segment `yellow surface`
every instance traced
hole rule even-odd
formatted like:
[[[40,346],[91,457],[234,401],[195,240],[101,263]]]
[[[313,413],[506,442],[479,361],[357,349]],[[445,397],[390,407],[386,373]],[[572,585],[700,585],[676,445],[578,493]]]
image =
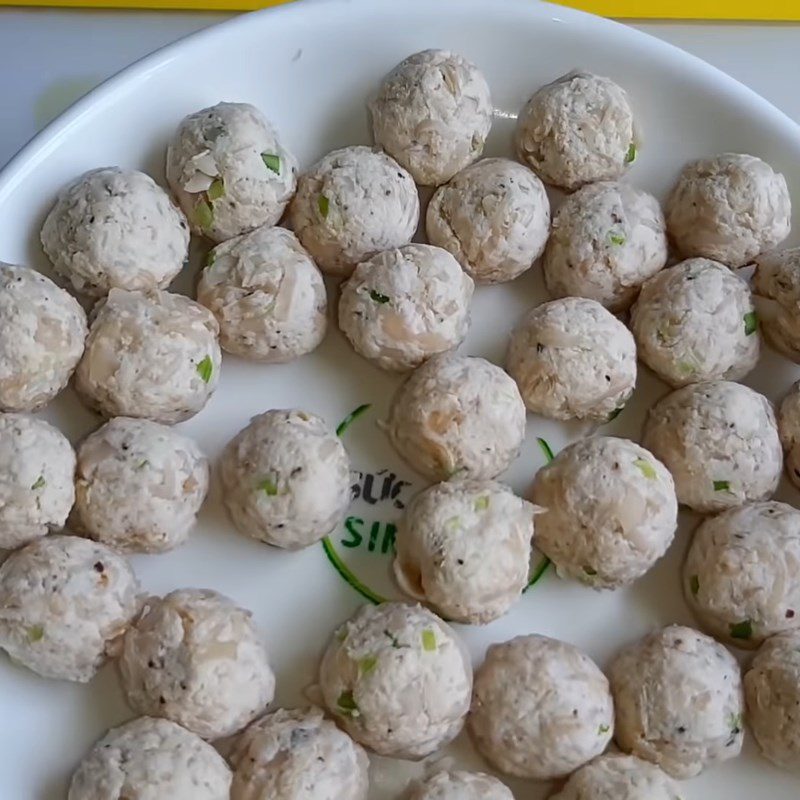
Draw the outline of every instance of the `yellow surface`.
[[[625,18],[722,19],[759,20],[800,20],[800,0],[559,0],[563,4],[605,16]],[[0,0],[0,5],[71,7],[139,8],[225,10],[233,11],[246,10],[281,4],[289,0]]]

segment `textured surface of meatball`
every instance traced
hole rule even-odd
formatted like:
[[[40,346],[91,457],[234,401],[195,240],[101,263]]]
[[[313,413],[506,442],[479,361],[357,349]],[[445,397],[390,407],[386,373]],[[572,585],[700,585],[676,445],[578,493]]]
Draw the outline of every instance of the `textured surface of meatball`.
[[[726,381],[711,381],[687,386],[670,393],[650,409],[644,427],[642,444],[664,463],[673,476],[679,502],[700,513],[717,512],[749,502],[766,500],[776,491],[782,470],[782,453],[773,407],[765,397],[740,384]]]
[[[764,335],[773,346],[796,363],[800,363],[800,246],[784,250],[766,253],[755,259],[756,268],[753,277],[753,292],[767,307],[768,313],[763,314],[759,321]]]
[[[762,252],[773,248],[788,236],[791,225],[791,202],[785,178],[762,160],[750,155],[727,153],[716,157],[697,160],[685,165],[667,201],[666,217],[669,236],[683,257],[701,256],[719,261],[731,267],[742,267]]]
[[[778,411],[777,422],[780,439],[785,453],[785,461],[787,474],[793,484],[800,489],[800,381],[797,381],[782,400]]]
[[[431,49],[416,53],[403,60],[384,78],[376,95],[368,104],[375,142],[407,169],[418,184],[435,185],[443,183],[480,156],[491,126],[493,109],[489,87],[483,75],[476,66],[461,56],[448,51]]]
[[[496,778],[484,773],[457,770],[437,772],[413,788],[407,800],[513,800],[513,796],[510,790]]]

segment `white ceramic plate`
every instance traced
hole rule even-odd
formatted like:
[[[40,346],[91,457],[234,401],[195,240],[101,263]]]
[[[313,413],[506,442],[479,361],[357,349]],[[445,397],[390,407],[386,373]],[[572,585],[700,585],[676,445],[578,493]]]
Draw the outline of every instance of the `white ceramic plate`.
[[[686,159],[728,151],[754,152],[785,173],[800,207],[800,130],[788,118],[733,80],[679,50],[620,25],[532,0],[405,0],[398,2],[332,0],[301,3],[236,19],[170,47],[133,66],[85,98],[34,140],[0,175],[0,259],[47,269],[37,238],[41,222],[59,187],[85,169],[114,164],[145,169],[161,180],[165,141],[185,114],[223,99],[253,102],[273,120],[305,166],[332,148],[369,141],[364,101],[382,75],[405,55],[427,47],[446,47],[462,53],[482,67],[492,86],[496,115],[487,153],[509,154],[514,115],[535,88],[577,66],[610,76],[628,89],[644,131],[644,146],[628,180],[662,197]],[[372,592],[397,597],[389,577],[391,526],[408,496],[424,484],[392,452],[377,424],[399,379],[377,370],[355,355],[333,324],[325,343],[312,355],[284,366],[256,366],[225,355],[221,387],[203,412],[182,426],[215,460],[225,442],[255,414],[272,407],[300,406],[321,414],[334,426],[360,403],[373,406],[346,434],[346,444],[363,475],[349,526],[330,537],[337,556]],[[190,544],[173,553],[133,559],[144,588],[158,594],[180,586],[214,587],[251,609],[265,633],[278,677],[278,704],[300,704],[330,630],[364,601],[340,576],[320,544],[299,553],[285,553],[235,534],[213,489]],[[110,665],[88,687],[42,680],[2,658],[0,662],[0,795],[7,800],[63,799],[68,776],[83,753],[104,730],[130,717]],[[691,519],[671,550],[649,575],[629,589],[604,594],[556,578],[550,569],[505,618],[483,628],[459,627],[478,663],[487,644],[526,632],[540,632],[576,643],[604,666],[619,646],[662,624],[691,621],[680,595],[678,569]],[[477,289],[472,331],[460,351],[502,363],[508,330],[524,310],[546,298],[538,268],[511,284]],[[773,800],[796,800],[800,782],[761,759],[750,736],[742,758],[710,770],[686,785],[685,800],[768,796]],[[523,453],[505,478],[522,493],[544,460],[535,439],[543,436],[555,450],[589,431],[584,425],[555,425],[532,416]],[[646,408],[667,389],[643,369],[633,401],[604,432],[637,438]],[[748,383],[776,400],[797,376],[795,368],[768,351]],[[44,414],[76,440],[99,422],[67,391]],[[393,799],[420,766],[374,759],[372,800]],[[518,799],[535,800],[547,796],[549,786],[510,782]],[[452,750],[465,765],[483,767],[463,735]],[[195,268],[177,281],[179,290],[191,291]],[[797,502],[797,493],[783,485],[779,498]]]

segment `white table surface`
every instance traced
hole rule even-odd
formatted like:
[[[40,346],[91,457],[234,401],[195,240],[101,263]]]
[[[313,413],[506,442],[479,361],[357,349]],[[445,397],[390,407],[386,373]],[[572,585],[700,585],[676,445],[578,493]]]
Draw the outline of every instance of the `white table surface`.
[[[0,8],[0,166],[6,163],[38,130],[91,88],[145,54],[198,30],[214,24],[230,16],[224,13],[66,10]],[[800,123],[800,93],[796,86],[800,41],[800,25],[678,23],[670,22],[635,22],[632,26],[672,43],[708,61],[757,91]]]

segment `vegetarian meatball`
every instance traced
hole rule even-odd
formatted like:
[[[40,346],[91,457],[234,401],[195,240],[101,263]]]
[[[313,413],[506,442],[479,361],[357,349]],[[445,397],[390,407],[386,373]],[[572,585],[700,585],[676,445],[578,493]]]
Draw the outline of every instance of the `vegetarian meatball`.
[[[439,771],[416,786],[409,796],[409,800],[513,800],[513,796],[510,790],[496,778],[488,774],[476,772],[459,771]]]
[[[209,310],[187,297],[166,292],[148,294],[112,289],[107,298],[96,307],[84,354],[76,372],[75,387],[85,403],[106,417],[121,416],[142,417],[169,425],[187,419],[202,410],[218,384],[221,354],[217,338],[218,324]]]
[[[716,157],[697,160],[686,164],[667,200],[666,213],[668,232],[675,246],[683,257],[701,256],[719,261],[731,267],[741,267],[761,253],[774,247],[788,236],[791,225],[791,203],[785,177],[759,158],[749,155],[727,153]]]
[[[528,270],[542,253],[549,235],[550,221],[550,205],[544,186],[537,176],[525,166],[506,158],[487,158],[465,168],[435,192],[427,207],[426,226],[428,241],[452,253],[467,273],[479,283],[498,283],[512,280]]]
[[[61,191],[42,228],[41,239],[44,249],[56,272],[78,292],[91,297],[103,297],[113,288],[145,291],[165,289],[181,270],[188,256],[189,234],[187,220],[165,191],[143,172],[116,167],[91,170],[78,177]]]
[[[43,275],[31,269],[0,262],[0,317],[3,321],[3,334],[0,338],[0,411],[35,411],[46,405],[66,386],[82,355],[87,332],[86,314],[76,299]]]
[[[220,343],[225,350],[243,358],[270,363],[286,362],[312,351],[323,341],[327,326],[327,296],[321,273],[293,233],[281,227],[263,227],[221,244],[213,249],[201,274],[197,290],[197,299],[215,315],[220,328]]]
[[[709,637],[687,627],[672,625],[652,633],[621,651],[612,662],[609,673],[616,710],[616,742],[623,750],[658,765],[673,778],[684,779],[697,775],[707,766],[736,757],[741,750],[744,735],[743,724],[744,701],[738,662],[726,648]]]
[[[564,777],[604,751],[613,734],[614,710],[608,680],[589,657],[570,644],[539,635],[528,635],[490,646],[483,664],[476,673],[469,727],[477,748],[494,767],[509,775],[540,780],[548,780]]]
[[[790,389],[780,404],[777,421],[779,436],[786,455],[786,471],[793,484],[800,489],[800,381],[797,381]]]
[[[76,458],[71,444],[59,430],[43,420],[19,414],[0,414],[0,549],[15,549],[44,536],[51,530],[58,530],[64,526],[75,499],[74,481]]]
[[[399,164],[385,154],[365,146],[353,146],[331,151],[299,178],[297,193],[289,207],[288,220],[303,246],[308,250],[324,273],[349,277],[357,264],[381,251],[396,248],[408,243],[416,231],[419,215],[419,199],[413,179]]]
[[[343,285],[339,307],[339,325],[357,352],[381,368],[397,371],[406,371],[414,368],[431,356],[457,347],[466,335],[470,319],[470,306],[474,285],[451,254],[440,248],[422,244],[409,244],[399,248],[382,252],[359,264],[350,279]]]
[[[564,448],[554,459],[537,473],[532,492],[532,500],[545,510],[536,524],[536,546],[553,561],[560,576],[575,578],[597,589],[615,589],[629,584],[645,574],[666,551],[673,539],[677,524],[677,501],[673,479],[665,466],[646,449],[627,439],[600,436],[580,440]]]
[[[440,185],[480,156],[491,126],[493,110],[489,87],[485,78],[476,66],[458,54],[443,50],[430,49],[411,55],[398,64],[383,80],[377,94],[368,104],[375,142],[407,169],[419,185]]]
[[[667,261],[668,248],[664,216],[655,197],[625,183],[605,181],[585,186],[566,198],[556,213],[542,264],[547,289],[554,298],[574,296],[595,300],[615,313],[627,310],[635,299],[642,284],[664,267]]]
[[[532,309],[518,324],[511,335],[507,356],[507,370],[517,383],[526,406],[531,411],[556,420],[581,419],[607,420],[609,416],[622,409],[634,390],[637,376],[636,347],[633,337],[627,327],[596,301],[577,297],[569,297],[542,304]]]
[[[166,177],[195,231],[219,243],[264,225],[271,226],[277,224],[297,186],[297,160],[282,144],[274,128],[258,109],[249,104],[222,102],[188,115],[180,124],[167,149]]]
[[[53,535],[37,540],[10,555],[0,567],[0,645],[12,659],[44,677],[87,683],[105,662],[108,653],[139,611],[140,603],[138,582],[127,560],[104,545],[73,536]]]
[[[119,663],[122,684],[128,703],[135,712],[169,719],[182,725],[205,739],[221,738],[237,732],[264,712],[274,695],[275,680],[262,639],[251,619],[251,613],[237,606],[228,598],[211,590],[185,589],[174,591],[162,598],[152,597],[146,601],[141,615],[125,636]]]
[[[741,648],[755,649],[768,637],[780,632],[797,629],[800,624],[800,512],[787,504],[776,502],[761,502],[728,510],[701,523],[694,534],[683,568],[683,581],[685,597],[702,628],[719,640]]]
[[[760,354],[760,339],[752,296],[747,283],[722,264],[701,258],[687,260],[660,272],[646,281],[631,314],[631,325],[642,361],[667,383],[674,387],[708,380],[741,379],[755,367]]]
[[[767,307],[770,313],[763,315],[759,321],[765,336],[774,347],[796,363],[800,363],[800,246],[786,250],[764,254],[755,259],[756,267],[753,277],[753,291]]]
[[[484,624],[503,615],[520,596],[527,583],[535,507],[515,495],[508,487],[492,481],[454,480],[430,487],[416,495],[406,510],[397,533],[394,572],[401,589],[415,598],[432,605],[438,613],[451,620],[475,624]]]
[[[650,409],[644,427],[642,444],[664,463],[674,478],[679,502],[700,513],[713,513],[750,502],[768,499],[776,491],[782,468],[782,452],[772,405],[766,398],[742,384],[725,381],[713,381],[686,386],[669,394]]]
[[[365,751],[331,721],[325,719],[318,708],[292,710],[280,709],[251,724],[239,737],[230,758],[234,771],[231,800],[339,800],[367,800],[369,761]]]
[[[412,468],[432,481],[444,480],[456,474],[480,480],[493,478],[506,469],[517,456],[524,438],[526,417],[525,406],[516,384],[502,369],[481,358],[443,354],[433,358],[414,371],[396,392],[391,403],[386,429],[391,443]]]
[[[388,601],[379,606],[365,605],[348,621],[338,628],[328,646],[320,666],[320,682],[325,704],[341,725],[355,740],[379,754],[397,758],[416,759],[428,756],[455,738],[462,728],[469,707],[472,684],[472,671],[468,653],[454,631],[437,616],[423,607]]]
[[[83,760],[72,778],[67,800],[110,800],[115,797],[141,800],[228,800],[232,774],[224,760],[210,744],[175,723],[163,719],[140,717],[111,730],[100,740]]]
[[[79,447],[76,486],[76,512],[79,529],[91,538],[124,552],[164,552],[182,544],[187,538],[208,490],[209,469],[207,460],[193,440],[167,427],[147,420],[119,417],[110,421],[88,436]]]
[[[321,417],[302,410],[270,410],[257,416],[227,444],[221,459],[220,470],[224,502],[234,524],[240,532],[260,541],[288,549],[298,549],[315,543],[332,531],[343,520],[350,502],[350,460],[340,440],[328,427]]]
[[[800,680],[800,632],[793,631],[774,636],[763,643],[744,677],[744,683],[749,724],[763,755],[776,765],[796,770],[800,767]]]
[[[610,79],[583,72],[572,72],[539,89],[530,99],[519,114],[515,136],[515,145],[519,159],[530,166],[545,182],[569,191],[577,189],[587,183],[620,178],[636,158],[636,134],[633,113],[624,90]]]

